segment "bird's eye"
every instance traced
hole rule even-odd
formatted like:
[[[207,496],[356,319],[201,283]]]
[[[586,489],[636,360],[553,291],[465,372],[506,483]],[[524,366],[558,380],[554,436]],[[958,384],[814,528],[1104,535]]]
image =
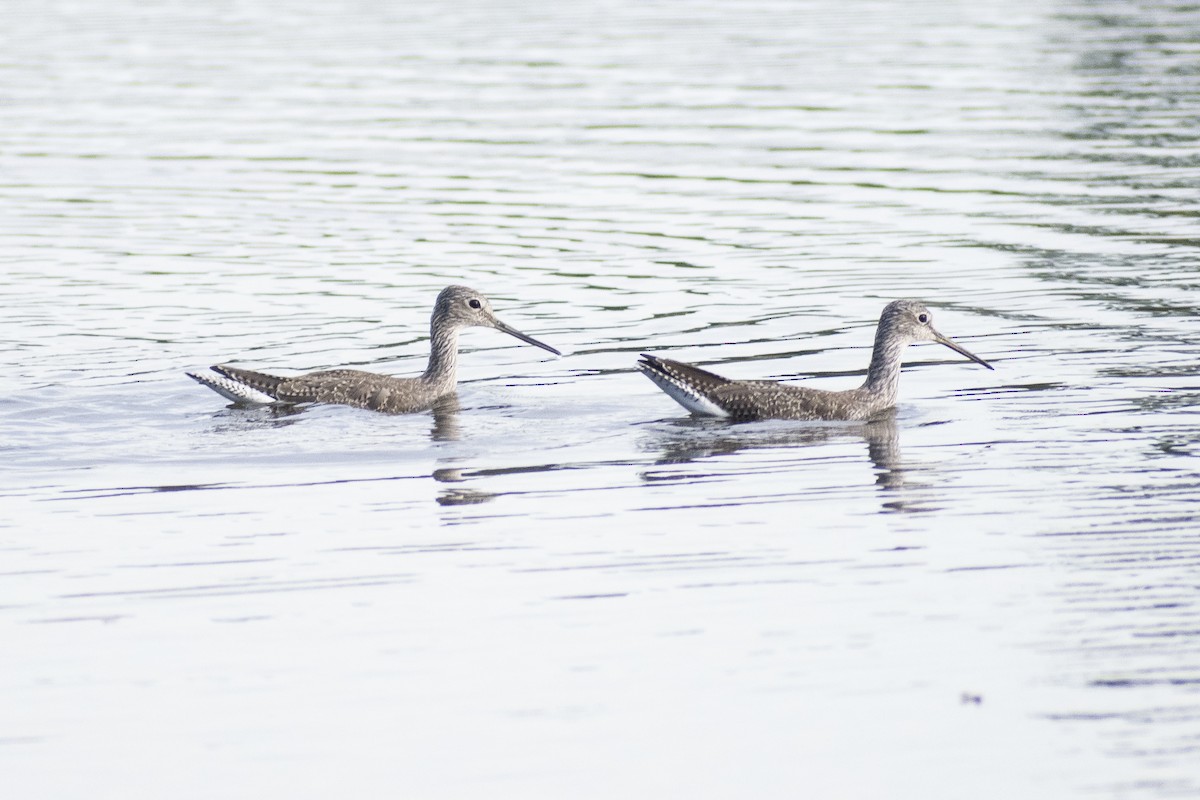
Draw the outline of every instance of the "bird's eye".
[[[480,300],[476,298],[472,298],[468,301],[468,305],[473,309],[481,309],[482,305]]]
[[[921,313],[918,317],[919,322],[926,325],[929,321],[929,315],[926,313]]]

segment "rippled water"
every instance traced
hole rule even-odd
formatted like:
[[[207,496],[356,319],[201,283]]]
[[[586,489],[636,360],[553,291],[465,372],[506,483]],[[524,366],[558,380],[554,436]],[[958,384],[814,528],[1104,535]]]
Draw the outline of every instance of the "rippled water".
[[[21,797],[324,797],[349,794],[418,797],[1191,797],[1200,792],[1200,454],[1197,226],[1200,204],[1200,11],[1188,3],[504,3],[306,3],[18,4],[0,29],[0,302],[4,397],[0,401],[0,769]],[[632,368],[643,350],[701,363],[724,374],[846,388],[862,380],[876,317],[890,298],[927,300],[941,329],[996,365],[990,373],[939,347],[910,348],[896,415],[869,426],[695,421]],[[333,406],[288,413],[230,408],[182,373],[219,361],[284,371],[349,366],[408,375],[423,369],[432,298],[448,282],[482,289],[505,321],[564,350],[561,360],[484,329],[465,334],[458,412],[389,417]]]

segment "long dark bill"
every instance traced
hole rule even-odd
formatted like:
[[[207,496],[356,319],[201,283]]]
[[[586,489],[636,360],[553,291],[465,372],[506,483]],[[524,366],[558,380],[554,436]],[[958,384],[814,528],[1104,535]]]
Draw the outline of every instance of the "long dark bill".
[[[493,320],[495,328],[516,338],[524,342],[539,347],[561,357],[562,353],[553,347],[524,334],[497,319]]]
[[[967,350],[950,339],[934,331],[935,341],[955,351],[990,370],[995,370],[990,364]]]

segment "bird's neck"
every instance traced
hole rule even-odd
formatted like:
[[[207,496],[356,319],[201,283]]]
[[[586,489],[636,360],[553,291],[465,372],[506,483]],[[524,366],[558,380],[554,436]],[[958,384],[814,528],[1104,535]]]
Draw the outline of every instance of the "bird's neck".
[[[882,324],[877,328],[872,357],[863,389],[874,399],[880,403],[880,407],[889,407],[895,403],[897,396],[902,359],[905,343],[897,337],[888,335],[887,326]]]
[[[458,333],[457,329],[436,326],[431,329],[431,351],[427,368],[422,377],[425,382],[439,386],[448,390],[454,388],[456,381],[456,366]]]

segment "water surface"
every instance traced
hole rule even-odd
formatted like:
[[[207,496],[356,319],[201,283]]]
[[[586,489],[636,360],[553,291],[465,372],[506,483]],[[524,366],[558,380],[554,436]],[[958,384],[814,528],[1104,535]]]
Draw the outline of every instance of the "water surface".
[[[10,13],[1,35],[0,360],[8,385],[0,404],[1,767],[25,797],[320,797],[387,792],[410,797],[1191,797],[1200,791],[1200,490],[1197,264],[1200,13],[1188,3],[771,3],[511,3],[480,1],[415,8],[364,3],[46,4]],[[640,351],[658,352],[740,378],[775,378],[840,389],[862,381],[878,311],[896,296],[926,300],[940,329],[997,366],[991,373],[934,346],[910,348],[897,412],[872,426],[695,421],[632,368]],[[565,351],[561,360],[484,329],[465,334],[457,412],[386,417],[343,407],[235,410],[182,374],[218,361],[289,372],[343,366],[410,375],[423,369],[432,299],[449,282],[484,290],[503,320]]]

